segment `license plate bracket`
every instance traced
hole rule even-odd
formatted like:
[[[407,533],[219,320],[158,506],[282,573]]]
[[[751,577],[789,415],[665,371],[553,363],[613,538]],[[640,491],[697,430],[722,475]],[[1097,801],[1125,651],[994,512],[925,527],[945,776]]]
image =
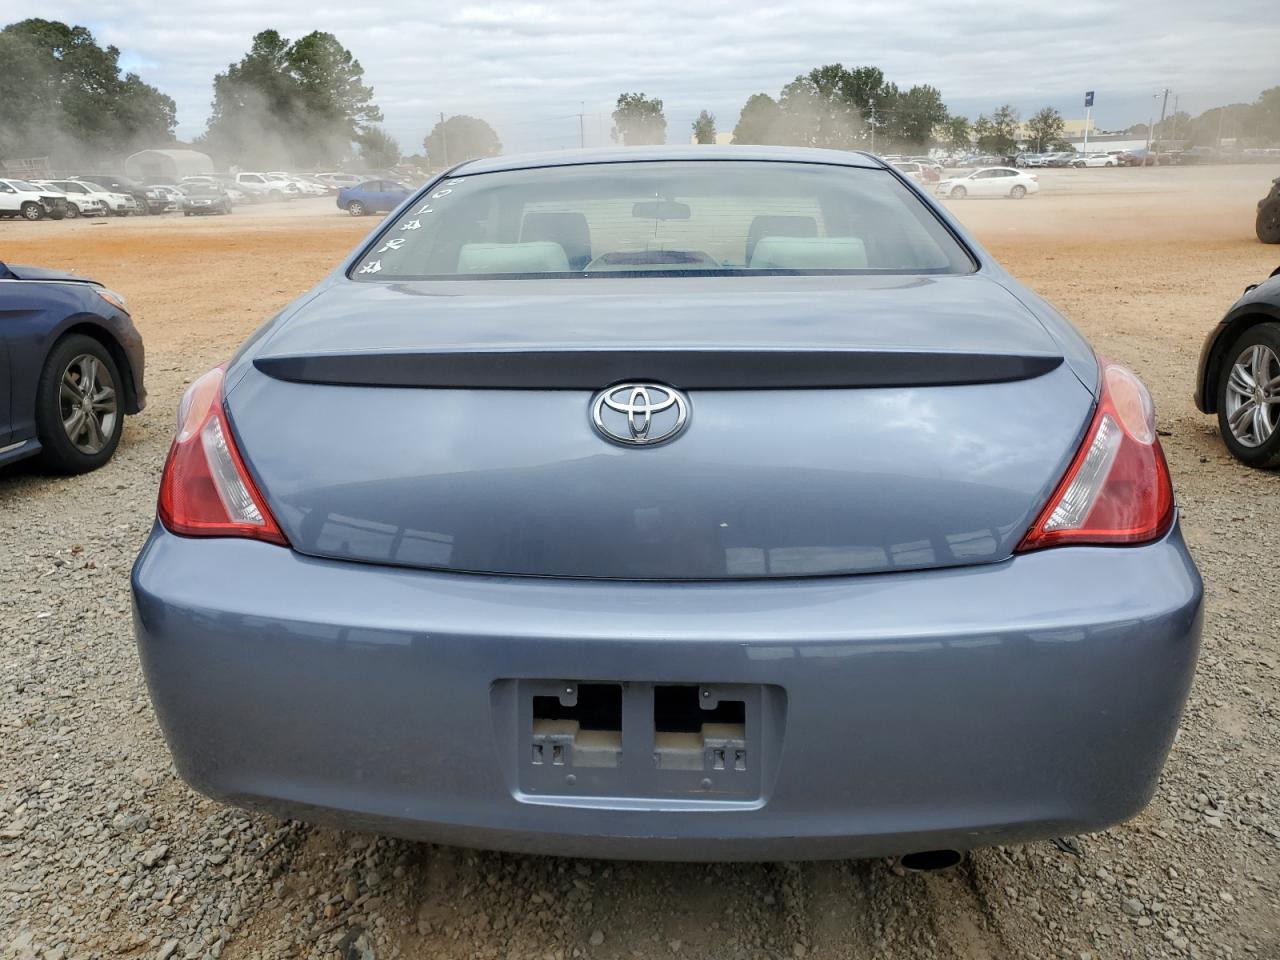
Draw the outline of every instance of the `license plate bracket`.
[[[502,680],[494,686],[495,725],[507,761],[504,765],[517,797],[535,802],[575,802],[576,798],[662,799],[759,804],[771,783],[780,750],[785,714],[785,694],[772,685],[594,680]]]

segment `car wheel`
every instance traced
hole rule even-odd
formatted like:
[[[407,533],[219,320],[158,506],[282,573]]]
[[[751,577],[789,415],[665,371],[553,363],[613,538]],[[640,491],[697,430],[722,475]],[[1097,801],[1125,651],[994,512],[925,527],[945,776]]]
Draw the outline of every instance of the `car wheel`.
[[[43,208],[39,203],[33,202],[26,202],[21,205],[20,211],[22,216],[29,221],[38,221],[44,216],[44,212]]]
[[[1010,191],[1010,197],[1014,199],[1021,199],[1025,197],[1027,192],[1026,187],[1020,184],[1015,184]]]
[[[359,217],[365,215],[366,211],[366,207],[361,201],[353,200],[348,203],[347,208],[350,215],[354,217]]]
[[[949,196],[954,199],[964,199],[967,195],[967,191],[965,187],[961,186],[957,186],[952,189]]]
[[[66,209],[60,210],[55,208],[49,212],[50,219],[56,221],[60,221],[66,218],[67,214]]]
[[[1264,203],[1259,209],[1256,222],[1256,233],[1259,240],[1264,243],[1273,244],[1280,244],[1280,198]]]
[[[77,206],[73,203],[68,203],[65,215],[67,219],[75,219],[81,217],[81,212]]]
[[[1249,466],[1266,469],[1280,466],[1280,323],[1268,322],[1249,328],[1227,351],[1217,387],[1217,406],[1220,431],[1229,450],[1237,459]]]
[[[47,468],[57,473],[78,474],[98,468],[110,459],[119,443],[123,425],[119,371],[107,349],[95,339],[78,333],[59,340],[46,360],[37,389],[36,425],[42,447],[41,460]]]
[[[1104,166],[1109,167],[1115,167],[1116,163],[1113,161],[1107,161],[1104,165]]]

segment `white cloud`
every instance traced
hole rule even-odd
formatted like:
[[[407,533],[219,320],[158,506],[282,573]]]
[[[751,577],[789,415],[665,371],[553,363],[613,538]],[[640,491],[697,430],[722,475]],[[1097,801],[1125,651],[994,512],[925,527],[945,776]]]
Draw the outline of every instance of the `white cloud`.
[[[409,151],[417,148],[439,112],[476,114],[490,120],[511,150],[577,145],[579,104],[585,101],[587,141],[606,140],[613,100],[626,89],[664,98],[671,140],[682,140],[699,109],[711,109],[723,130],[732,128],[743,100],[755,91],[774,93],[793,76],[821,63],[876,64],[897,84],[933,83],[952,107],[973,114],[1009,100],[1027,113],[1049,102],[1071,116],[1080,115],[1083,90],[1097,90],[1096,117],[1102,126],[1121,126],[1147,118],[1153,92],[1168,86],[1179,94],[1181,107],[1196,112],[1225,101],[1253,99],[1261,88],[1279,83],[1280,26],[1275,23],[1274,0],[1162,1],[950,0],[946,2],[783,0],[744,3],[727,0],[649,0],[642,4],[607,4],[594,0],[484,3],[477,0],[431,12],[377,0],[357,6],[278,0],[267,13],[259,1],[214,0],[184,9],[143,0],[118,0],[108,6],[86,0],[48,0],[37,15],[87,25],[101,41],[119,46],[126,64],[178,101],[180,136],[197,135],[207,119],[213,75],[244,54],[254,32],[270,27],[293,39],[315,29],[332,31],[360,59],[386,117],[386,127]],[[37,13],[9,11],[6,21]]]

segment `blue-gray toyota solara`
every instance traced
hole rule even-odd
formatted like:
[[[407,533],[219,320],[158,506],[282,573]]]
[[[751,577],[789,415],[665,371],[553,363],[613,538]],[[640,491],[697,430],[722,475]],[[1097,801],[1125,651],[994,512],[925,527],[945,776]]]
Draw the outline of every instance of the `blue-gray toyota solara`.
[[[137,638],[154,705],[181,775],[198,790],[228,803],[322,823],[453,844],[565,855],[688,860],[929,855],[1096,830],[1136,815],[1153,795],[1192,678],[1201,626],[1202,581],[1184,543],[1148,392],[1128,368],[1101,358],[1056,310],[1014,280],[930,198],[879,159],[856,153],[767,148],[656,147],[467,161],[413,195],[330,276],[261,328],[228,362],[196,379],[184,397],[160,488],[157,523],[132,572]]]

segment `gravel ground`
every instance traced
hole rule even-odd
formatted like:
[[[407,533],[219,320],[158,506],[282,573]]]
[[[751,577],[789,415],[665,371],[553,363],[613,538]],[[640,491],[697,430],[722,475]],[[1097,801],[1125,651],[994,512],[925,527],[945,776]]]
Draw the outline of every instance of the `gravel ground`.
[[[1190,543],[1207,581],[1208,609],[1200,670],[1156,800],[1134,822],[1071,841],[977,851],[953,872],[905,876],[886,861],[693,866],[575,861],[467,851],[330,831],[225,809],[189,791],[173,770],[142,684],[131,634],[127,575],[151,521],[157,479],[183,384],[226,355],[264,317],[312,284],[372,223],[338,216],[328,201],[299,201],[284,212],[195,221],[169,217],[94,223],[0,223],[0,258],[70,267],[97,277],[129,296],[148,342],[151,407],[129,423],[116,460],[94,475],[67,480],[15,467],[0,478],[0,958],[461,958],[1035,958],[1280,957],[1280,731],[1275,680],[1280,659],[1277,476],[1239,468],[1188,399],[1201,335],[1248,282],[1260,280],[1280,261],[1280,251],[1252,241],[1252,206],[1276,171],[1254,168],[1045,171],[1042,195],[1022,202],[967,200],[953,206],[1006,265],[1070,314],[1101,351],[1133,365],[1153,389]]]

